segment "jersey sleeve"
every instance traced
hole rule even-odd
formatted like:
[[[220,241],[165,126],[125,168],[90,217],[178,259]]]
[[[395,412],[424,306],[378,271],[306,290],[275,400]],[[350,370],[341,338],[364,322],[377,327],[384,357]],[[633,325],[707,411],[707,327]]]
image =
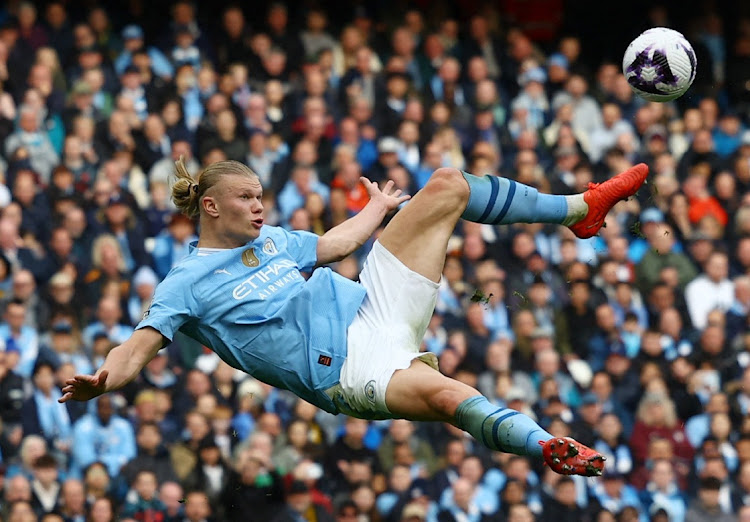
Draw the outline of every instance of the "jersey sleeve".
[[[152,327],[171,341],[178,330],[190,319],[198,316],[197,305],[192,293],[193,281],[190,281],[185,272],[178,270],[170,273],[157,287],[150,306],[143,318],[136,328]]]
[[[317,247],[319,236],[313,233],[305,231],[288,231],[279,227],[279,229],[286,237],[286,243],[287,253],[295,260],[302,271],[308,271],[312,269],[317,262]]]

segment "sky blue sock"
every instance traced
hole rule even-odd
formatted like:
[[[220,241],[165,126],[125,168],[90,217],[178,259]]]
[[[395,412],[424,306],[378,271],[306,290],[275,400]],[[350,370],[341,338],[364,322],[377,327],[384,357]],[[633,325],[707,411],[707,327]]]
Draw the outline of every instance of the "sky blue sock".
[[[455,415],[457,426],[471,434],[476,440],[481,442],[487,447],[493,450],[520,455],[542,457],[542,447],[538,441],[550,440],[553,436],[541,427],[529,417],[512,409],[498,407],[490,403],[485,397],[480,395],[465,400],[457,408]]]
[[[462,172],[470,188],[469,202],[462,217],[470,221],[495,225],[502,224],[539,222],[544,223],[571,224],[571,218],[569,210],[569,203],[574,196],[553,195],[540,193],[534,188],[509,179],[491,175],[480,177],[468,173]]]

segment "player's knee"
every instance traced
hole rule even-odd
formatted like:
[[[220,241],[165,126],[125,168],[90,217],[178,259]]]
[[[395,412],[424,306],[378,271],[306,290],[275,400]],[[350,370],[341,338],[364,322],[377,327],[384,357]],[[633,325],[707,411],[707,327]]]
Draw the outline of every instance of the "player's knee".
[[[451,388],[441,388],[432,392],[426,399],[428,405],[434,414],[441,417],[447,421],[453,418],[457,408],[464,398],[462,394]]]
[[[450,167],[442,167],[434,171],[424,189],[431,193],[434,197],[443,199],[454,202],[454,204],[467,203],[469,195],[469,187],[460,170]]]

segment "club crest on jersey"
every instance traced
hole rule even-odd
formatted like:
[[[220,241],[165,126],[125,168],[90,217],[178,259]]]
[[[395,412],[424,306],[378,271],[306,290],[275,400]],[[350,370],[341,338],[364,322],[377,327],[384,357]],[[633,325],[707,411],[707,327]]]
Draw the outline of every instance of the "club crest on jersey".
[[[271,238],[267,238],[264,243],[263,248],[262,247],[263,252],[269,255],[274,255],[278,253],[278,251],[275,245],[275,244]]]
[[[376,381],[372,380],[366,384],[364,389],[365,393],[366,396],[369,401],[374,402],[375,394],[375,382]]]
[[[250,268],[254,268],[259,266],[259,261],[257,257],[254,252],[254,248],[249,248],[243,252],[241,257],[244,265]]]

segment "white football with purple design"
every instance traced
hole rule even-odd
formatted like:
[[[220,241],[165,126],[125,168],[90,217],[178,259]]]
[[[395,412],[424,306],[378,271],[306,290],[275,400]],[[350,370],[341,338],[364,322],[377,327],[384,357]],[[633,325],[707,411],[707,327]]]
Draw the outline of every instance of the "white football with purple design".
[[[697,64],[694,50],[686,38],[680,32],[667,28],[660,27],[647,30],[630,43],[626,50],[623,60],[623,73],[636,94],[650,101],[664,102],[676,99],[686,92],[695,78]]]

